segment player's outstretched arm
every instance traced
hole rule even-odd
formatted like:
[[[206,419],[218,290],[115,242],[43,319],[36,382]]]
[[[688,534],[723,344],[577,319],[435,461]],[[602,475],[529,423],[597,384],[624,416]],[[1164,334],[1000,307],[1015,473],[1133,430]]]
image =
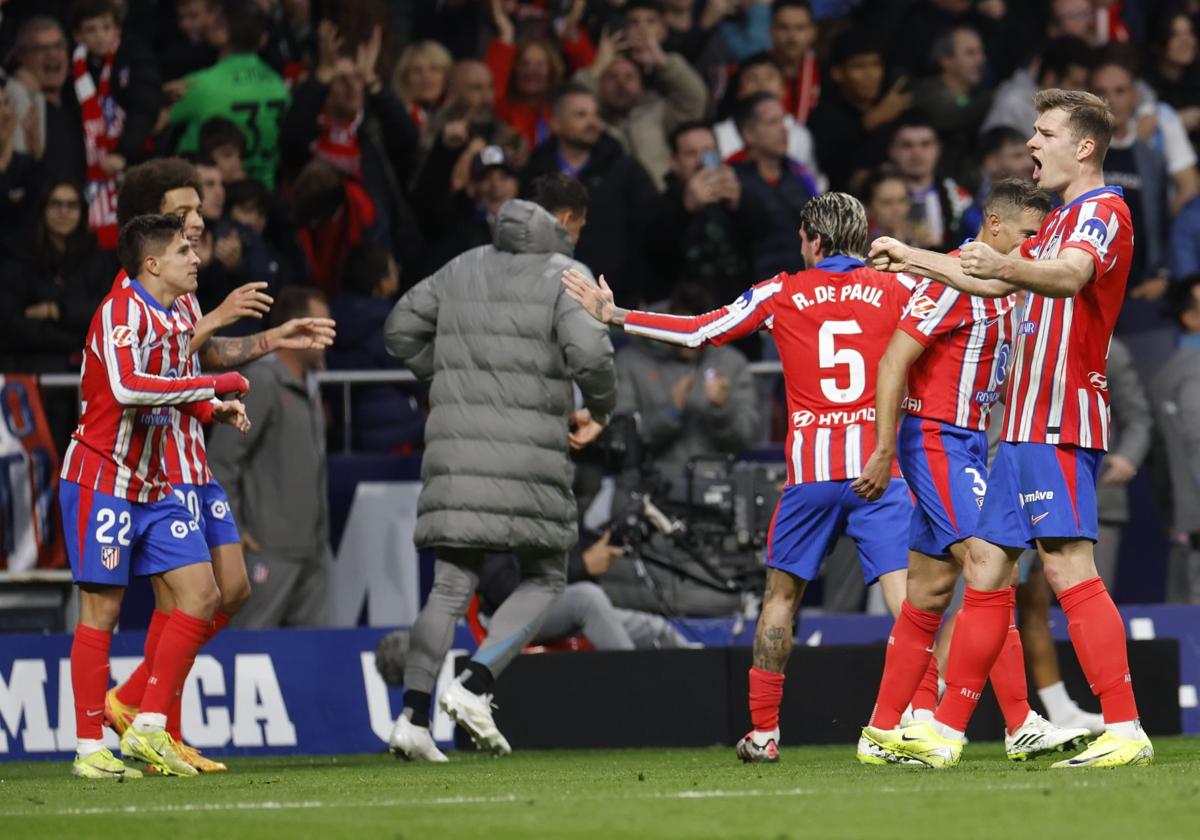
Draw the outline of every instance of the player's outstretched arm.
[[[569,268],[563,271],[562,280],[563,286],[569,297],[578,302],[585,311],[601,323],[623,326],[629,311],[615,306],[614,295],[602,274],[596,284],[590,278],[574,269]]]
[[[277,327],[253,335],[240,338],[211,337],[198,351],[194,341],[191,349],[200,353],[201,363],[205,369],[226,369],[241,366],[279,349],[297,349],[326,348],[332,345],[336,336],[336,322],[329,318],[304,317],[291,320]]]
[[[268,287],[268,283],[259,281],[245,284],[231,292],[219,306],[204,315],[196,322],[190,347],[190,353],[198,353],[217,331],[231,325],[244,318],[253,318],[259,320],[268,312],[273,300],[264,290]]]
[[[864,466],[861,476],[851,484],[854,492],[868,501],[874,501],[882,496],[890,482],[893,462],[896,456],[896,445],[901,402],[904,396],[910,367],[924,353],[925,347],[903,330],[897,327],[879,364],[876,385],[875,449]]]
[[[204,424],[218,423],[232,426],[243,434],[247,433],[251,427],[244,404],[238,399],[226,400],[213,399],[209,401],[183,404],[177,407],[181,413],[197,418]]]
[[[695,348],[707,343],[718,345],[737,340],[753,333],[770,320],[774,312],[774,295],[784,287],[781,276],[754,286],[730,305],[698,316],[678,316],[624,309],[615,305],[612,291],[602,275],[598,284],[574,269],[566,269],[561,279],[566,293],[595,318],[603,323],[621,325],[631,334],[685,347]]]
[[[1049,298],[1065,298],[1077,295],[1096,273],[1096,259],[1090,251],[1068,245],[1062,248],[1057,258],[1041,260],[1026,259],[1016,252],[1008,255],[1000,254],[983,243],[971,242],[962,249],[960,257],[963,272],[968,276],[994,278],[1016,289],[1024,289]]]
[[[890,237],[880,237],[872,242],[869,258],[870,265],[875,269],[892,273],[907,272],[928,277],[967,294],[980,297],[992,298],[1003,297],[1017,290],[1017,285],[990,277],[974,276],[965,271],[960,258],[910,246]],[[996,253],[981,243],[970,243],[964,249],[977,245]]]

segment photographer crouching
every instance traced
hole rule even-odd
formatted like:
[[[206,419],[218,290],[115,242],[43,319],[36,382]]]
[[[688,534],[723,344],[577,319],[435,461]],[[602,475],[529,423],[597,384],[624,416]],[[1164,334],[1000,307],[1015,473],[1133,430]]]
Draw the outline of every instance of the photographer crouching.
[[[533,201],[509,200],[498,212],[493,245],[468,250],[412,289],[398,302],[385,327],[386,348],[422,379],[432,379],[415,539],[417,547],[436,551],[433,588],[413,627],[404,678],[404,709],[389,740],[394,750],[407,759],[445,761],[428,732],[431,693],[458,621],[468,610],[486,552],[512,552],[520,563],[520,582],[494,613],[486,638],[458,680],[439,695],[439,707],[464,728],[480,748],[501,756],[511,750],[491,715],[491,683],[538,631],[548,608],[565,586],[568,552],[579,538],[569,450],[585,447],[600,434],[615,403],[614,355],[607,331],[563,292],[559,278],[566,267],[588,271],[571,257],[587,217],[588,191],[574,178],[554,172],[533,182]],[[574,412],[573,383],[578,386],[587,412]]]

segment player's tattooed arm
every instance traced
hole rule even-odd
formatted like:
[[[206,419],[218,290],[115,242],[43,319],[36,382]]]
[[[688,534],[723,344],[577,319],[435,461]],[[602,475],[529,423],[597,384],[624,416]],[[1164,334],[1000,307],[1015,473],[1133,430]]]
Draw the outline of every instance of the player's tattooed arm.
[[[271,352],[271,344],[268,331],[240,338],[212,337],[199,349],[202,367],[206,370],[234,368],[246,364]]]

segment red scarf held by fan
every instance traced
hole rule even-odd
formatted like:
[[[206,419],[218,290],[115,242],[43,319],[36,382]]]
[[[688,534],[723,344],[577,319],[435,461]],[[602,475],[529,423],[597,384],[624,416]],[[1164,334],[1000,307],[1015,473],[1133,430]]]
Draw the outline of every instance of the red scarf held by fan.
[[[98,83],[93,81],[87,66],[87,48],[81,44],[76,49],[73,55],[74,87],[81,111],[86,154],[86,192],[89,227],[95,232],[100,247],[115,251],[118,236],[117,205],[118,179],[102,169],[101,161],[116,150],[123,128],[124,113],[111,94],[111,78],[116,49],[105,57]]]
[[[333,218],[316,228],[305,226],[300,228],[297,235],[305,255],[309,273],[309,283],[322,290],[330,300],[336,295],[346,257],[350,249],[362,241],[364,230],[376,220],[376,211],[373,200],[362,185],[355,180],[347,178],[344,182],[345,204]]]
[[[361,110],[349,124],[340,124],[323,114],[318,117],[320,132],[312,148],[314,156],[327,161],[344,174],[353,178],[362,179],[362,154],[357,135],[364,116]]]

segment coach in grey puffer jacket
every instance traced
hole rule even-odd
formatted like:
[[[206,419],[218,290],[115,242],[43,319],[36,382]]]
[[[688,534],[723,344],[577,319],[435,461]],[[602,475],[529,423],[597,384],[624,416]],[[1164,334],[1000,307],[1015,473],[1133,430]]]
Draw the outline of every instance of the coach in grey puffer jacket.
[[[572,380],[580,387],[584,404],[596,418],[607,417],[616,403],[613,352],[607,331],[564,293],[560,280],[564,268],[588,269],[572,259],[573,245],[567,230],[545,209],[528,201],[514,200],[503,205],[498,214],[493,245],[466,251],[402,296],[384,327],[386,348],[423,379],[432,378],[415,542],[418,547],[567,551],[577,540],[576,504],[571,489],[573,470],[568,454],[568,418],[574,407]]]

